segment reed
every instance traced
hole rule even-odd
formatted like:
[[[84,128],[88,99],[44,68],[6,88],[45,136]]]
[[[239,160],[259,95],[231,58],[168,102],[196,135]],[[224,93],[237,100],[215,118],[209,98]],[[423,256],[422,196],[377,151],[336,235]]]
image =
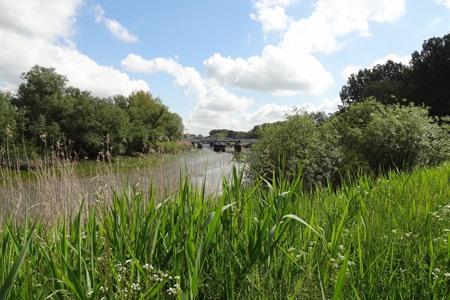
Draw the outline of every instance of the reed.
[[[339,188],[323,187],[307,192],[303,189],[300,175],[295,181],[275,180],[270,183],[262,180],[244,187],[242,174],[235,170],[230,179],[224,179],[221,195],[209,196],[200,188],[195,188],[187,180],[181,183],[175,195],[160,199],[152,189],[148,194],[134,187],[123,188],[112,195],[109,202],[82,203],[75,215],[62,217],[50,225],[28,218],[19,222],[11,219],[0,228],[0,299],[8,294],[10,299],[195,299],[238,299],[257,298],[280,299],[413,299],[445,299],[450,293],[450,164],[401,174],[391,173],[377,179],[362,177]]]

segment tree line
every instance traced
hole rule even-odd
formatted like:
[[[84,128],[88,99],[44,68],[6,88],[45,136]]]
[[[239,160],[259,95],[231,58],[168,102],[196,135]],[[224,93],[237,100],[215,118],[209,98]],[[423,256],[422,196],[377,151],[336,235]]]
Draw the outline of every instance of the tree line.
[[[128,96],[119,95],[107,98],[94,97],[90,93],[68,85],[68,81],[66,77],[55,72],[54,68],[48,68],[36,65],[21,76],[22,82],[18,88],[17,93],[0,92],[0,146],[3,152],[13,145],[25,145],[15,149],[21,149],[25,148],[28,153],[39,155],[44,151],[51,150],[58,154],[69,155],[74,158],[79,157],[95,158],[101,155],[129,155],[137,152],[146,153],[156,148],[158,142],[176,140],[182,136],[183,130],[182,118],[177,114],[170,112],[160,99],[144,91],[137,91]]]

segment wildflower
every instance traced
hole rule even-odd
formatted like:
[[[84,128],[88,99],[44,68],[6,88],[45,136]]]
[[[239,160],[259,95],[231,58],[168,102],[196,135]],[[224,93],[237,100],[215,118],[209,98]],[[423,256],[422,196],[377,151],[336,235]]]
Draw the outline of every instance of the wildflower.
[[[153,266],[147,263],[143,265],[143,268],[146,270],[153,270],[154,269]]]
[[[131,288],[131,289],[135,291],[139,291],[141,289],[139,283],[132,283]]]
[[[341,243],[338,247],[340,251],[343,251],[344,249],[344,247]]]
[[[393,228],[392,233],[396,234],[397,233],[397,229],[394,229]]]
[[[447,272],[443,274],[445,278],[446,277],[450,277],[450,272]]]
[[[125,264],[130,264],[132,261],[132,259],[129,259],[125,261]]]
[[[347,262],[348,267],[349,266],[355,266],[356,264],[356,263],[350,260]]]

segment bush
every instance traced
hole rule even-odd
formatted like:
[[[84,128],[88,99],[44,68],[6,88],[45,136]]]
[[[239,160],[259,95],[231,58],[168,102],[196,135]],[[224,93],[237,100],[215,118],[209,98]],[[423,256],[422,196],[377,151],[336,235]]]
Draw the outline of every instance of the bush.
[[[364,102],[355,104],[340,114],[336,115],[332,122],[344,150],[345,162],[346,167],[353,166],[355,163],[376,173],[393,169],[402,170],[408,170],[418,167],[438,164],[446,160],[449,156],[449,141],[448,136],[443,129],[429,117],[427,109],[410,105],[406,106],[384,106],[371,97]]]
[[[336,142],[335,136],[331,135],[325,130],[326,126],[319,126],[319,124],[312,115],[301,113],[295,115],[289,116],[286,121],[267,126],[262,129],[261,137],[259,141],[255,146],[249,158],[250,162],[251,173],[255,176],[261,176],[268,179],[283,177],[290,179],[295,178],[301,169],[303,176],[303,183],[309,187],[318,183],[324,183],[329,180],[335,178],[341,161],[341,152]]]
[[[450,142],[448,132],[429,117],[427,109],[413,106],[385,106],[371,97],[364,102],[354,104],[320,122],[310,114],[298,114],[288,117],[286,121],[265,127],[262,131],[261,137],[250,157],[250,168],[252,174],[268,179],[283,177],[293,180],[301,170],[304,184],[308,187],[329,182],[333,184],[339,183],[342,175],[353,176],[361,173],[378,174],[391,170],[410,170],[418,167],[440,164],[450,157]]]

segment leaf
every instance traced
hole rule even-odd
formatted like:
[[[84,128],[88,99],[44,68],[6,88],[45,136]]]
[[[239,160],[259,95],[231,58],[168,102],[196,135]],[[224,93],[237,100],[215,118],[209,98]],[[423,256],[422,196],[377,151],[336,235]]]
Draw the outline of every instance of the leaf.
[[[320,237],[323,238],[321,234],[317,231],[310,225],[305,221],[296,215],[292,214],[284,215],[282,219],[292,219],[299,222],[304,225],[310,229]]]
[[[8,297],[10,291],[14,284],[16,278],[18,274],[20,267],[22,264],[27,253],[35,227],[36,224],[34,224],[29,234],[25,243],[22,248],[20,253],[8,275],[5,281],[0,289],[0,300],[6,300]]]

